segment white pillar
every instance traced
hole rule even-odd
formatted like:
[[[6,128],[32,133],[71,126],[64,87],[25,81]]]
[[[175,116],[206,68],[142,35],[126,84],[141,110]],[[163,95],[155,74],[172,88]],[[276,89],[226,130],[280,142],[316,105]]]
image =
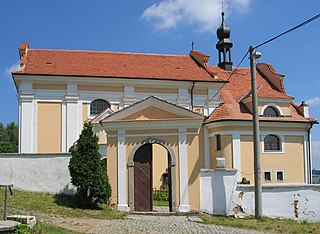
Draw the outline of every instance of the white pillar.
[[[205,124],[203,127],[204,127],[204,148],[205,164],[205,169],[210,169],[211,160],[210,155],[210,147],[209,138],[208,129]]]
[[[187,88],[179,88],[178,90],[178,94],[177,103],[178,105],[183,107],[187,109],[191,109],[191,99]]]
[[[122,103],[123,107],[124,108],[133,104],[136,102],[136,97],[135,93],[134,86],[130,85],[125,85],[124,88],[124,94],[122,99]],[[120,106],[121,108],[121,105]]]
[[[237,132],[232,134],[232,148],[233,164],[233,168],[236,169],[237,169],[237,181],[241,181],[241,172],[240,174],[241,168],[241,150],[240,145],[241,147],[240,137],[240,133]]]
[[[19,153],[34,153],[34,141],[35,143],[34,136],[35,129],[34,124],[34,95],[32,94],[20,94],[19,97],[19,125],[20,123],[19,130]]]
[[[190,211],[190,207],[188,203],[188,161],[187,140],[187,133],[186,129],[179,129],[179,149],[178,147],[179,155],[179,165],[180,185],[180,201],[179,212],[188,212]]]
[[[125,130],[118,130],[118,210],[121,211],[130,211],[130,210],[127,203],[127,184],[126,163],[126,143]]]
[[[79,109],[78,100],[79,102],[79,97],[77,93],[77,84],[70,83],[72,84],[67,84],[67,93],[65,97],[66,109],[66,151],[68,151],[70,147],[74,144],[74,142],[78,140],[79,134],[79,112],[78,107]]]

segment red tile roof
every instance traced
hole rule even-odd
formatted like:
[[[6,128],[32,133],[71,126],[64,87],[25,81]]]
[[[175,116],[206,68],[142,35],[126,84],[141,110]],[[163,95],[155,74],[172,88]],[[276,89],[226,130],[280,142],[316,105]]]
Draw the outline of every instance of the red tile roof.
[[[220,93],[221,97],[221,103],[211,114],[206,120],[206,123],[219,121],[240,120],[252,120],[252,114],[248,108],[241,101],[245,98],[251,96],[251,80],[250,69],[246,68],[239,68],[231,77],[228,83],[225,84]],[[283,99],[293,99],[292,97],[287,95],[284,90],[281,92],[274,86],[270,80],[257,72],[258,98]],[[300,112],[297,105],[292,102],[290,103],[291,117],[258,117],[262,121],[277,121],[300,122],[316,122],[316,120],[312,118],[305,118]],[[231,74],[231,72],[227,72],[217,67],[210,67],[211,70],[217,74],[219,78],[227,80]]]
[[[197,81],[224,82],[212,76],[205,68],[195,62],[190,56],[184,55],[141,54],[133,53],[108,52],[88,51],[62,50],[49,50],[27,49],[26,62],[25,68],[17,73],[23,74],[42,75],[86,76],[97,77],[133,78],[154,79],[193,81]],[[25,42],[20,48],[26,48]]]

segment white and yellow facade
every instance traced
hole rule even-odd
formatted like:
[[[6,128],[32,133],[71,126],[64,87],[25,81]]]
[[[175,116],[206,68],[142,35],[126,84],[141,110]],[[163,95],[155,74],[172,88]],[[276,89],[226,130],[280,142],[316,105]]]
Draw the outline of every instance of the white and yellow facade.
[[[111,53],[80,51],[36,50],[28,48],[28,44],[24,43],[20,46],[21,70],[12,74],[17,89],[19,104],[19,153],[59,153],[68,152],[70,147],[77,141],[85,121],[91,121],[98,136],[102,156],[106,159],[108,174],[113,191],[111,203],[117,204],[119,210],[135,211],[135,181],[135,154],[140,147],[147,144],[152,144],[153,169],[152,187],[160,187],[164,171],[171,170],[170,184],[172,192],[172,210],[183,212],[200,209],[200,186],[199,177],[200,169],[216,169],[216,158],[224,158],[226,168],[237,169],[238,182],[245,178],[253,184],[253,150],[250,93],[250,86],[246,85],[250,80],[248,69],[243,69],[235,75],[234,81],[227,82],[228,73],[221,68],[207,66],[209,57],[193,50],[189,56],[155,55],[144,55],[125,53]],[[258,76],[261,92],[259,97],[261,153],[262,170],[266,173],[266,183],[310,183],[311,158],[310,145],[310,130],[315,121],[308,116],[307,107],[294,105],[291,98],[285,94],[279,75],[272,70],[270,65],[261,65]],[[89,114],[92,102],[99,99],[105,100],[110,106],[101,113],[95,115]],[[269,135],[276,136],[281,147],[276,151],[264,150],[264,138]],[[278,111],[279,117],[263,117],[265,109],[270,106]],[[242,77],[245,81],[238,81]]]

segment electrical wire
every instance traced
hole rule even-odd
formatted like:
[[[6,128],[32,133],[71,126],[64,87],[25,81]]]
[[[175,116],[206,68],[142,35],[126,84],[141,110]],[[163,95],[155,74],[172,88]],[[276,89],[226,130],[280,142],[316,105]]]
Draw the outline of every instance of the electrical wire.
[[[266,41],[252,48],[254,49],[258,48],[282,36],[283,36],[288,33],[298,29],[299,28],[307,24],[308,24],[317,19],[320,17],[320,14],[318,14],[313,17],[309,19],[286,31]]]
[[[208,101],[205,102],[204,106],[205,106],[217,96],[225,85],[226,85],[236,71],[242,63],[248,54],[249,53],[249,49],[242,58],[236,67],[229,76],[226,81],[227,82],[223,84],[215,94],[215,95],[211,97]]]

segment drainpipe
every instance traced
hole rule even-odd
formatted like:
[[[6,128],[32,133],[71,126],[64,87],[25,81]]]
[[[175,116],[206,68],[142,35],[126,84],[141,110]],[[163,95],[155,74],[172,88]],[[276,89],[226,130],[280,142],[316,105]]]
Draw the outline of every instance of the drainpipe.
[[[195,85],[195,81],[193,81],[191,89],[191,109],[193,112],[193,90]]]
[[[313,127],[313,123],[311,123],[311,125],[308,130],[308,160],[309,174],[308,172],[309,180],[309,184],[312,184],[313,183],[312,178],[312,167],[311,169],[312,165],[311,160],[312,160],[311,155],[311,128]]]

